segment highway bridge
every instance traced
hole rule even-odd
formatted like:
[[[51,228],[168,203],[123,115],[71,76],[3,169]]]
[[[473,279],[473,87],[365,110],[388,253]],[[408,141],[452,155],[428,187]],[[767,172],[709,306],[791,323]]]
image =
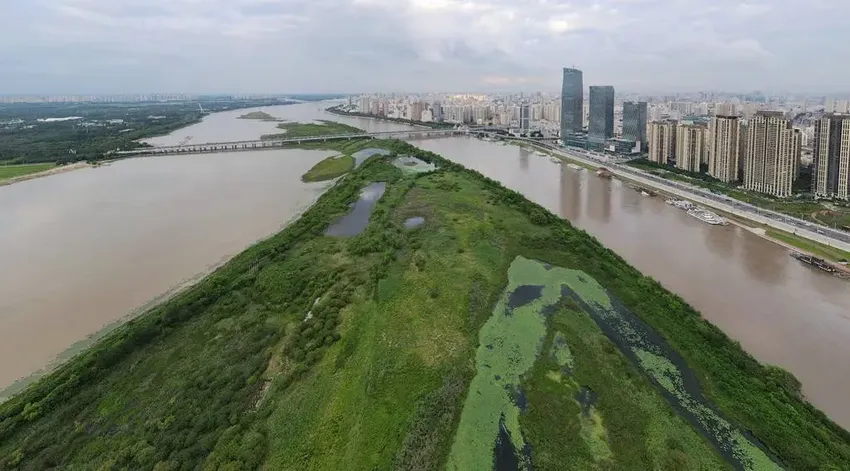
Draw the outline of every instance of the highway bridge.
[[[248,151],[264,150],[284,147],[291,143],[296,145],[309,142],[323,142],[335,140],[370,139],[386,139],[390,138],[408,140],[436,137],[456,136],[472,134],[485,133],[486,131],[466,128],[460,129],[449,128],[451,129],[430,129],[380,132],[347,134],[256,140],[193,144],[189,143],[172,146],[143,147],[131,150],[111,152],[109,156],[127,157],[149,155],[188,154],[223,152]]]

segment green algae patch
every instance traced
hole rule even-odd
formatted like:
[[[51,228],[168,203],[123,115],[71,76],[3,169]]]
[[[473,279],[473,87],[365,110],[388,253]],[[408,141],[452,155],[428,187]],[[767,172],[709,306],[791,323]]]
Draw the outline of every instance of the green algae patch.
[[[560,366],[572,370],[574,369],[574,358],[565,338],[561,333],[556,333],[554,337],[551,349],[553,360]]]
[[[668,359],[658,354],[638,348],[635,353],[642,367],[665,391],[674,396],[685,409],[692,413],[703,426],[708,429],[713,435],[722,439],[724,449],[732,454],[736,461],[740,463],[745,470],[753,471],[782,470],[780,466],[776,465],[766,453],[755,445],[727,421],[721,417],[713,410],[693,397],[686,389],[679,369]]]
[[[518,257],[511,265],[508,272],[508,286],[495,307],[492,315],[480,330],[476,362],[477,372],[470,385],[446,469],[462,471],[491,471],[494,467],[494,446],[500,434],[500,421],[507,433],[521,469],[529,469],[528,456],[519,456],[526,444],[519,427],[520,395],[521,376],[532,367],[539,353],[546,334],[545,309],[557,303],[561,296],[558,280],[541,263]]]

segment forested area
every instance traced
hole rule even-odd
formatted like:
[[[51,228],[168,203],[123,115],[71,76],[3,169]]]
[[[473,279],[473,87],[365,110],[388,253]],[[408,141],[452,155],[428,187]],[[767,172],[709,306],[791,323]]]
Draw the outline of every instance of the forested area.
[[[108,151],[133,149],[142,145],[137,140],[166,134],[199,121],[207,113],[243,108],[277,105],[291,103],[284,100],[272,99],[257,100],[203,100],[178,102],[102,103],[21,103],[0,105],[0,165],[48,162],[64,163],[103,160]]]

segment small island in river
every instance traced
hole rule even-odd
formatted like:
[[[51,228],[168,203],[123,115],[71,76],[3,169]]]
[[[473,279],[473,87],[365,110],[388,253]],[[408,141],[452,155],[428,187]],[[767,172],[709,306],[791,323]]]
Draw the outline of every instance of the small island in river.
[[[255,111],[239,116],[238,119],[258,120],[265,121],[274,121],[272,122],[284,121],[281,119],[273,116],[263,111]]]

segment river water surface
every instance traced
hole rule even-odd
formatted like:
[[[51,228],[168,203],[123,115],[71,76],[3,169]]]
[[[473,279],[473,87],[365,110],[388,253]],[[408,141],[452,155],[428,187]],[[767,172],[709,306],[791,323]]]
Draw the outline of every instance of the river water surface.
[[[209,270],[257,240],[274,233],[313,202],[328,187],[328,183],[302,183],[299,177],[332,151],[272,150],[268,151],[166,156],[128,159],[97,168],[89,168],[0,187],[0,389],[43,368],[70,346],[143,306],[169,290]],[[174,145],[182,141],[203,142],[256,139],[275,130],[276,123],[237,119],[251,109],[211,114],[202,122],[148,141],[155,145]],[[333,117],[316,103],[262,108],[275,117],[301,121]],[[372,131],[409,129],[396,124],[372,120],[343,118],[344,122]]]
[[[186,279],[204,271],[258,239],[271,234],[311,203],[328,186],[302,183],[299,177],[329,152],[272,149],[267,151],[141,158],[0,187],[0,388],[39,369],[70,345],[127,314]],[[657,198],[644,197],[621,182],[601,179],[589,172],[570,169],[515,146],[502,146],[471,138],[455,137],[423,140],[415,143],[493,178],[585,229],[636,267],[678,294],[762,362],[783,366],[802,381],[807,398],[845,428],[850,428],[850,338],[850,283],[817,272],[789,257],[787,250],[737,226],[714,227],[701,222]],[[242,110],[210,115],[201,123],[149,141],[158,145],[172,145],[188,139],[196,143],[258,138],[275,130],[275,123],[235,119],[248,111]],[[322,111],[326,105],[309,103],[262,109],[277,117],[294,120],[331,119],[372,131],[403,130],[410,127],[366,118],[341,118]]]

